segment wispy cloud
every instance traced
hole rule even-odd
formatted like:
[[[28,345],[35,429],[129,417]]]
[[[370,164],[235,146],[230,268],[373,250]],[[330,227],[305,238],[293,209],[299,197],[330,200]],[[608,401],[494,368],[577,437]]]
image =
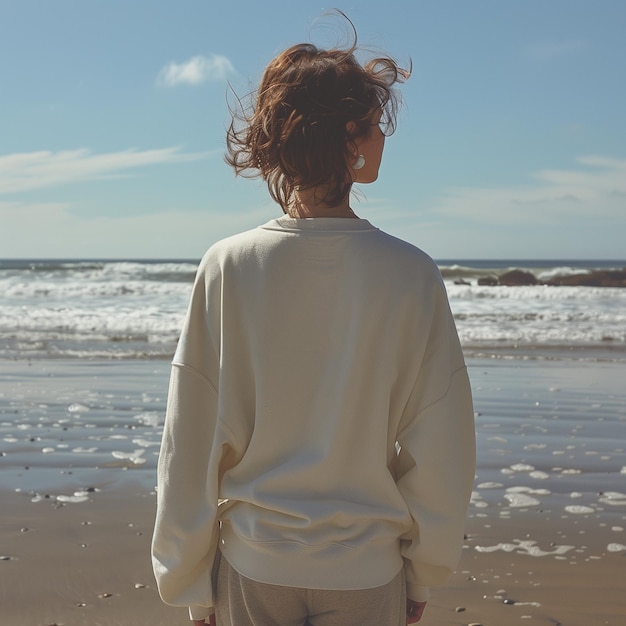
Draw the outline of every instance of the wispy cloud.
[[[547,61],[557,59],[570,57],[582,51],[586,46],[585,42],[581,40],[569,40],[565,41],[548,40],[540,42],[535,42],[528,45],[524,50],[524,55],[532,60],[543,61]]]
[[[145,258],[199,258],[212,243],[224,237],[252,228],[274,216],[277,207],[270,204],[229,212],[210,211],[205,207],[195,210],[183,207],[174,207],[170,210],[150,214],[111,216],[106,215],[74,214],[71,204],[42,202],[0,201],[0,252],[7,257],[58,257]]]
[[[600,219],[611,218],[624,219],[624,212],[622,192],[626,191],[626,159],[617,159],[598,156],[588,156],[575,159],[583,168],[557,170],[545,169],[534,173],[535,184],[505,187],[450,188],[433,208],[432,213],[458,217],[467,222],[490,224],[502,223],[511,225],[523,223],[546,224],[583,217]]]
[[[209,153],[184,153],[178,146],[159,149],[141,150],[130,149],[118,152],[94,154],[85,148],[58,152],[44,151],[0,155],[0,195],[77,182],[102,178],[136,168],[158,164],[187,162],[205,158]]]
[[[207,82],[225,81],[231,75],[235,74],[235,70],[230,60],[226,56],[212,54],[209,57],[200,55],[192,58],[185,62],[181,63],[172,62],[162,68],[157,78],[157,84],[164,87],[173,87],[179,85],[198,85]]]
[[[422,247],[435,258],[527,258],[535,256],[549,258],[622,258],[624,254],[623,234],[626,230],[626,212],[623,207],[626,194],[626,160],[596,156],[577,158],[575,166],[565,169],[544,169],[531,173],[527,181],[514,186],[451,187],[444,190],[434,201],[406,205],[399,210],[395,201],[369,200],[357,211],[385,230]]]

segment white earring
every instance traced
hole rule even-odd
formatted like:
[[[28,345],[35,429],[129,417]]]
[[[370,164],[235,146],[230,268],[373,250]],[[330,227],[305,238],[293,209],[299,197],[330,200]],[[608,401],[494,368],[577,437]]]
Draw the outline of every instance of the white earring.
[[[359,170],[363,168],[365,164],[365,157],[362,155],[358,155],[357,159],[356,160],[353,165],[353,169],[355,170]]]

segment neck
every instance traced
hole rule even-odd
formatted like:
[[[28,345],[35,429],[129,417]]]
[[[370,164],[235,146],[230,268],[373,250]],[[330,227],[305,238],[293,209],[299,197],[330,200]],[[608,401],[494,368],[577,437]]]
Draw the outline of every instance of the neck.
[[[317,201],[317,198],[325,196],[316,189],[309,189],[307,190],[299,190],[295,192],[294,202],[289,207],[288,214],[293,217],[298,218],[314,218],[319,217],[342,218],[357,218],[357,216],[349,205],[349,194],[339,203],[335,205],[330,205],[326,203]]]

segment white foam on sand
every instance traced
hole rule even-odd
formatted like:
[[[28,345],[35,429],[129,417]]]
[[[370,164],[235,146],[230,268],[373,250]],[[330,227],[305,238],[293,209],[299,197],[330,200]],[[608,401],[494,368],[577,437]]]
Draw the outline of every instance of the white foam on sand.
[[[80,413],[89,412],[90,410],[91,409],[87,406],[79,403],[73,403],[68,406],[68,412],[73,413]]]
[[[534,489],[529,487],[523,486],[514,486],[506,489],[507,493],[523,493],[537,495],[551,495],[551,491],[546,489]]]
[[[618,492],[604,492],[599,499],[599,503],[606,504],[613,506],[626,506],[626,494]]]
[[[615,552],[626,551],[626,545],[621,544],[617,543],[611,543],[607,545],[607,551],[611,552]]]
[[[154,411],[149,411],[134,416],[134,418],[144,425],[147,426],[157,427],[161,421],[161,416],[158,412]]]
[[[596,512],[592,507],[581,505],[569,505],[565,507],[565,511],[572,514],[588,514]]]
[[[99,490],[92,488],[88,490],[83,490],[75,491],[72,495],[58,494],[60,495],[45,494],[45,495],[37,493],[30,500],[35,503],[46,500],[51,501],[56,501],[64,504],[71,503],[80,503],[88,501],[92,493]]]
[[[522,540],[514,539],[512,543],[499,543],[492,546],[475,546],[476,551],[485,553],[499,551],[510,552],[514,552],[518,554],[525,554],[536,557],[549,556],[557,556],[562,555],[574,549],[575,546],[565,545],[556,545],[553,549],[548,551],[542,550],[536,545],[537,542],[530,540]]]
[[[161,441],[152,441],[145,439],[142,438],[132,439],[133,444],[143,447],[160,446]]]
[[[536,506],[540,504],[539,500],[525,494],[515,493],[508,493],[504,495],[505,499],[509,502],[509,506],[512,508],[518,508]]]
[[[546,480],[550,478],[550,474],[547,473],[542,471],[533,471],[529,473],[529,476],[535,479],[540,480]]]
[[[137,449],[133,452],[113,451],[111,453],[114,458],[122,460],[127,460],[131,462],[136,465],[138,465],[146,463],[146,459],[143,456],[145,452],[145,449]]]
[[[58,502],[71,503],[79,503],[87,501],[90,497],[86,494],[83,495],[79,493],[77,496],[76,492],[73,496],[58,495],[56,498]]]
[[[506,474],[521,473],[519,472],[525,473],[534,471],[535,467],[531,465],[522,463],[518,463],[510,466],[501,470],[502,473]]]
[[[540,500],[532,496],[548,496],[552,493],[546,489],[534,489],[524,486],[513,486],[508,488],[507,488],[504,497],[509,503],[509,507],[514,508],[519,508],[536,506],[540,504]]]

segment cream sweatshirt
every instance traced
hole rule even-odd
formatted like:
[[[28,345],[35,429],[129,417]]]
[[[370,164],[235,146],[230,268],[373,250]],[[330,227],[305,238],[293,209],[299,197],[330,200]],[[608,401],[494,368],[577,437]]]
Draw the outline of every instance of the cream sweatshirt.
[[[211,575],[217,549],[243,576],[266,583],[316,589],[361,589],[384,585],[405,566],[409,599],[427,600],[429,587],[443,584],[457,565],[462,545],[465,518],[474,475],[475,450],[472,400],[464,361],[442,280],[433,261],[420,250],[373,227],[367,220],[342,218],[295,219],[283,216],[251,231],[225,239],[210,248],[201,262],[173,364],[158,472],[158,506],[153,542],[153,567],[163,601],[189,607],[192,620],[209,616],[214,602]]]

